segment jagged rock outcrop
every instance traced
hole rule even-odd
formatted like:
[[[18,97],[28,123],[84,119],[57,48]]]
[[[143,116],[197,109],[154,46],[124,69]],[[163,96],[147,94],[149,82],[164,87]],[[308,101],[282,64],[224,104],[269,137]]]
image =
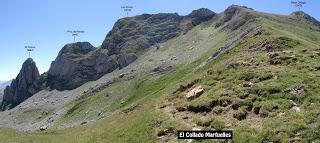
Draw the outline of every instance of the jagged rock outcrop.
[[[293,13],[289,15],[296,19],[302,21],[315,25],[319,27],[320,27],[320,22],[313,17],[302,11],[295,11],[297,12],[293,12]]]
[[[36,93],[40,90],[38,86],[34,83],[40,78],[39,72],[36,66],[36,63],[30,58],[29,58],[23,63],[21,71],[20,72],[16,78],[17,79],[12,80],[11,85],[6,87],[4,91],[3,100],[2,104],[1,105],[1,110],[11,109]]]
[[[212,18],[216,14],[208,9],[202,8],[194,11],[190,14],[186,16],[180,16],[176,13],[144,14],[137,16],[133,17],[129,17],[118,20],[115,24],[113,28],[107,35],[102,45],[102,48],[108,49],[108,55],[115,55],[131,53],[136,53],[140,51],[158,43],[166,41],[174,37],[179,35],[183,31],[199,24]]]
[[[232,32],[232,31],[240,29],[243,26],[256,21],[256,16],[252,14],[253,9],[244,6],[232,5],[226,9],[223,13],[219,14],[218,22],[217,22],[215,26],[218,27],[223,26],[222,29],[222,30]],[[241,30],[243,30],[242,28]]]
[[[212,11],[206,8],[200,8],[200,9],[192,11],[191,13],[184,17],[187,19],[190,19],[191,23],[192,21],[193,26],[195,26],[201,23],[202,22],[210,20],[216,13],[215,13]]]
[[[115,58],[109,57],[103,49],[97,49],[87,42],[76,42],[78,43],[69,44],[65,45],[59,53],[56,59],[52,63],[50,68],[48,72],[47,83],[52,89],[65,90],[72,89],[77,87],[88,81],[95,80],[102,76],[104,74],[113,71],[118,66]]]

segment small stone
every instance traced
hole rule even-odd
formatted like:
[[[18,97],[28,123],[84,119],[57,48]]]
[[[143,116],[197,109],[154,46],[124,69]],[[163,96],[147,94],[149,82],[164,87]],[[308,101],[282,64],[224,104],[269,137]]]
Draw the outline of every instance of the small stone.
[[[119,75],[119,78],[123,78],[125,75],[126,74],[122,73]]]
[[[173,60],[177,60],[177,58],[178,57],[174,56],[170,59]]]
[[[49,123],[51,123],[55,120],[51,117],[49,117],[47,121]]]
[[[301,110],[298,106],[295,106],[291,108],[296,112],[300,112]]]
[[[45,125],[44,125],[40,127],[40,131],[44,131],[47,130],[47,126]]]
[[[48,111],[44,111],[43,110],[42,115],[48,115],[50,113]]]

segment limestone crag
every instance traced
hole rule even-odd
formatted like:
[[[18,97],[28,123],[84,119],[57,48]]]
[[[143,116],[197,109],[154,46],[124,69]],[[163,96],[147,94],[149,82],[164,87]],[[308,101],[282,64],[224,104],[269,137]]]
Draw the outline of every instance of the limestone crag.
[[[189,29],[201,23],[202,22],[207,21],[213,17],[216,14],[208,9],[203,8],[194,11],[186,16],[181,16],[176,13],[145,14],[140,15],[133,17],[129,17],[118,20],[115,24],[113,28],[107,35],[102,45],[102,48],[108,49],[108,55],[118,55],[122,53],[137,53],[158,43],[166,41],[180,34],[184,31]]]
[[[23,64],[22,68],[19,73],[17,77],[13,80],[12,79],[11,85],[6,87],[4,91],[3,100],[1,104],[1,110],[9,109],[14,107],[33,95],[33,94],[37,93],[40,89],[39,88],[34,82],[40,78],[39,72],[34,61],[30,58],[28,58]]]
[[[56,59],[52,63],[50,68],[48,72],[47,82],[49,86],[53,89],[63,90],[72,89],[77,87],[88,81],[94,80],[99,78],[104,74],[113,70],[118,67],[116,60],[111,57],[108,57],[101,49],[97,49],[87,42],[76,42],[78,43],[69,44],[65,45],[59,53]]]

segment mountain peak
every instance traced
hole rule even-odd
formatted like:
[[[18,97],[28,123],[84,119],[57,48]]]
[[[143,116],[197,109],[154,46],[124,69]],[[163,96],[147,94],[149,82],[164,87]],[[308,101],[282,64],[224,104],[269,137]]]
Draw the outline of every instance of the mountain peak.
[[[59,53],[59,55],[66,54],[82,54],[80,55],[86,54],[96,49],[94,48],[96,47],[92,46],[89,42],[78,42],[74,43],[66,44]]]
[[[14,107],[33,95],[38,91],[38,89],[35,84],[36,80],[38,80],[40,76],[39,72],[35,63],[32,58],[28,58],[23,64],[21,69],[16,79],[12,80],[11,85],[6,87],[5,91],[4,89],[3,101],[1,105],[1,110],[9,109]]]
[[[185,17],[188,18],[189,18],[193,24],[193,25],[197,25],[204,21],[210,20],[210,19],[216,15],[216,13],[206,8],[199,8],[201,9],[194,10],[189,14]]]
[[[225,11],[232,10],[254,10],[254,9],[244,6],[243,6],[232,4],[232,5],[228,7]]]
[[[199,8],[201,9],[194,10],[189,14],[186,16],[192,18],[197,17],[201,18],[206,17],[211,17],[216,14],[214,13],[216,12],[211,11],[210,9],[204,8]]]
[[[35,61],[31,58],[27,58],[25,61],[25,63],[33,63]]]
[[[318,26],[320,26],[320,22],[313,17],[303,11],[296,11],[290,14],[290,16],[297,18],[299,20],[304,20],[310,23],[314,24]]]

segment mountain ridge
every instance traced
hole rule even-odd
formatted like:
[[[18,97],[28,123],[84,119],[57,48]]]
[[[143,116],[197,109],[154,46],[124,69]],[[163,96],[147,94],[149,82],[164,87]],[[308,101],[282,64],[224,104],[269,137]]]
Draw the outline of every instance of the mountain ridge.
[[[319,106],[319,75],[319,43],[320,33],[314,30],[314,25],[306,23],[289,15],[285,16],[261,13],[245,7],[231,6],[223,12],[178,36],[151,47],[144,53],[136,53],[143,55],[127,66],[109,73],[96,81],[88,82],[72,90],[59,91],[55,90],[50,91],[44,90],[25,101],[21,105],[3,113],[0,117],[0,126],[13,128],[24,131],[44,130],[48,129],[51,131],[38,133],[30,132],[26,133],[20,132],[15,133],[20,137],[17,141],[33,138],[36,143],[49,138],[56,142],[128,142],[132,141],[143,142],[177,142],[175,132],[182,129],[195,130],[214,130],[218,129],[233,130],[235,142],[288,142],[292,141],[301,142],[319,141],[318,127],[320,122],[318,116]],[[106,55],[109,55],[107,49],[99,49]],[[0,134],[5,140],[6,134]],[[35,102],[37,106],[29,106]],[[66,103],[58,106],[54,106],[60,103]],[[1,130],[5,133],[11,131]],[[122,136],[124,131],[127,136]],[[113,130],[105,129],[117,128]]]

